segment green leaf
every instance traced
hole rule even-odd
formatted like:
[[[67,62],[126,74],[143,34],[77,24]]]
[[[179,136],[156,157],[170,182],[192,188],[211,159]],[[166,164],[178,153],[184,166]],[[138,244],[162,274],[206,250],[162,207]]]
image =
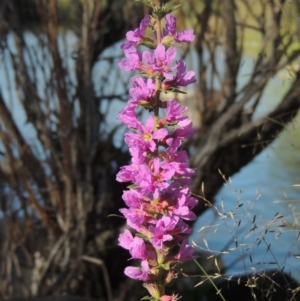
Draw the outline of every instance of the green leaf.
[[[129,189],[135,189],[139,187],[139,186],[135,184],[132,184],[126,187]]]
[[[141,100],[138,105],[141,106],[146,109],[151,109],[149,110],[153,109],[153,105],[150,103],[148,102],[150,101],[142,100]]]
[[[189,94],[187,92],[180,90],[177,88],[172,88],[174,89],[169,89],[173,92],[183,94]]]
[[[167,13],[164,12],[159,9],[154,9],[153,11],[153,15],[157,17],[155,18],[159,18],[157,19],[160,20],[164,18]]]
[[[169,269],[170,271],[170,264],[168,263],[164,264],[159,265],[164,269],[168,271]]]
[[[152,41],[148,39],[149,40],[144,39],[140,44],[141,45],[143,45],[151,49],[155,49],[156,46],[153,40]]]
[[[155,73],[151,75],[144,72],[140,72],[139,74],[144,77],[147,78],[154,78],[156,75],[156,73]]]
[[[178,4],[173,6],[169,8],[168,9],[169,14],[170,13],[175,11],[182,6],[182,4]]]

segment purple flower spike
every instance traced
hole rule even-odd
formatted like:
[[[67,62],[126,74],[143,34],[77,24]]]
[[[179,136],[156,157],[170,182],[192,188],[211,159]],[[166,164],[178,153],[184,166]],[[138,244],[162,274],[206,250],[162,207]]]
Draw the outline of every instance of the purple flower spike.
[[[127,106],[119,114],[117,118],[131,130],[124,135],[124,140],[129,150],[132,163],[121,167],[117,175],[117,181],[130,183],[128,187],[123,193],[122,198],[127,207],[120,209],[126,220],[128,226],[136,232],[132,234],[128,229],[119,235],[118,244],[128,250],[132,258],[140,265],[127,267],[124,272],[128,277],[146,282],[144,286],[148,289],[150,296],[145,299],[166,300],[178,300],[177,295],[163,295],[158,285],[162,279],[166,285],[177,275],[174,269],[177,262],[192,259],[194,248],[188,245],[186,237],[192,233],[192,228],[184,221],[189,220],[195,220],[196,216],[191,210],[197,203],[197,199],[192,197],[189,187],[193,182],[192,177],[195,173],[195,169],[188,167],[188,154],[182,147],[184,141],[192,136],[195,131],[192,126],[192,122],[185,113],[188,108],[182,108],[176,99],[162,100],[160,93],[180,92],[178,88],[187,86],[195,82],[195,71],[186,71],[186,63],[181,60],[175,63],[176,57],[176,48],[171,44],[193,41],[194,37],[193,30],[176,31],[176,18],[169,13],[165,18],[166,22],[162,32],[162,39],[158,40],[157,30],[161,21],[157,16],[145,16],[138,28],[126,34],[127,41],[121,46],[126,58],[119,62],[119,67],[126,71],[135,71],[139,73],[130,79],[129,98]],[[145,46],[151,50],[140,52],[136,49],[137,44]],[[153,31],[153,37],[145,36],[145,31],[150,25]],[[181,245],[179,252],[175,255],[170,253],[174,246]],[[145,117],[145,111],[151,113]]]

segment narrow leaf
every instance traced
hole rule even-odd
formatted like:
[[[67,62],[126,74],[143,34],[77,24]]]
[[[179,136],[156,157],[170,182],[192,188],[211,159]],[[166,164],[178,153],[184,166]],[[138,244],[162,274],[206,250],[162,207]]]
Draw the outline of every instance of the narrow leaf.
[[[169,13],[176,11],[176,10],[182,6],[182,4],[178,4],[173,6],[168,9]]]

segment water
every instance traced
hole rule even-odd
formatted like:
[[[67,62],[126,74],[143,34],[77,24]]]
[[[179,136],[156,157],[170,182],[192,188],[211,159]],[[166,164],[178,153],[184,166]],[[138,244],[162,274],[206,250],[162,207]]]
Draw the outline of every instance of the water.
[[[299,142],[300,116],[299,113],[297,119],[281,134],[277,140],[263,151],[249,164],[243,168],[226,183],[216,196],[215,208],[208,211],[198,219],[194,227],[195,232],[191,238],[200,248],[211,250],[215,255],[225,250],[221,255],[228,268],[227,274],[242,273],[246,271],[260,271],[266,269],[279,269],[284,268],[285,272],[290,272],[296,279],[300,279],[300,273],[299,258],[300,250],[298,241],[300,228],[299,219],[300,187],[294,185],[300,183],[300,160],[299,155],[300,147]],[[212,225],[211,227],[202,229],[207,225]]]
[[[206,211],[204,215],[200,216],[194,227],[194,233],[191,238],[200,249],[209,250],[214,254],[219,254],[227,267],[227,275],[238,274],[251,271],[255,272],[267,269],[283,269],[293,275],[296,279],[300,279],[300,250],[298,241],[300,230],[299,216],[300,194],[300,187],[294,185],[300,182],[300,138],[300,112],[293,122],[287,126],[277,139],[230,179],[226,179],[222,188],[216,196],[215,208]],[[291,84],[290,79],[276,76],[269,81],[264,93],[262,100],[253,119],[257,119],[273,110],[281,100]],[[253,59],[245,57],[238,75],[238,88],[242,87],[247,81],[252,70]],[[218,53],[219,61],[218,66],[222,71],[224,59],[223,54]]]
[[[300,254],[299,245],[297,240],[300,228],[298,220],[300,187],[292,186],[300,183],[300,158],[299,154],[300,148],[299,136],[300,124],[300,116],[280,136],[274,143],[262,151],[253,161],[232,177],[223,187],[216,196],[215,208],[210,210],[200,217],[194,227],[195,232],[191,238],[200,247],[221,255],[227,267],[227,274],[270,268],[285,268],[285,271],[290,271],[295,277],[300,278],[299,260],[297,255]],[[4,97],[21,131],[29,143],[34,144],[36,139],[35,129],[26,121],[26,117],[13,89],[10,89],[10,85],[14,85],[12,70],[4,68],[5,64],[0,64],[0,86]],[[288,81],[275,77],[270,83],[264,94],[264,100],[260,106],[256,118],[270,110],[278,103],[289,85]],[[105,80],[105,76],[109,73],[111,78],[117,75],[116,71],[112,71],[109,64],[103,62],[96,66],[93,72],[96,92],[108,95],[112,92],[112,87],[116,93],[122,88],[109,84],[101,91],[97,85],[97,81]],[[107,111],[107,119],[111,128],[119,123],[116,119],[117,113],[124,105],[121,101],[113,100],[114,105],[107,101],[103,101],[101,105],[101,112]],[[251,69],[252,60],[246,58],[239,75],[239,87],[244,84]],[[76,44],[76,38],[71,34],[67,34],[65,42],[69,51],[65,56],[70,58],[72,46]],[[26,40],[34,47],[37,42],[29,33]],[[115,144],[120,145],[123,136],[121,132],[115,138]],[[74,62],[68,58],[68,67],[71,72],[74,68]],[[41,81],[38,88],[41,94],[46,83]],[[9,63],[8,54],[2,53],[2,60]],[[220,52],[218,66],[222,67],[223,58]],[[119,48],[108,50],[107,55]],[[191,55],[190,62],[195,60],[195,55]],[[14,43],[11,36],[9,43]],[[71,77],[71,81],[75,82],[75,78]],[[64,46],[61,40],[60,47]]]

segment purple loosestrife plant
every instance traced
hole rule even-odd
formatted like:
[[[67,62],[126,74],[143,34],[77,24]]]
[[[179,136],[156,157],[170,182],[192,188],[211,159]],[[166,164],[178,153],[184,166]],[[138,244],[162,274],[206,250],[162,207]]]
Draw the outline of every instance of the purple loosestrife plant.
[[[191,177],[195,171],[188,166],[188,155],[182,148],[183,142],[194,134],[192,123],[184,113],[187,108],[182,108],[175,98],[164,102],[160,101],[160,93],[167,93],[171,91],[180,91],[179,89],[195,82],[195,73],[191,71],[186,72],[186,63],[181,60],[176,62],[176,43],[191,43],[194,39],[193,30],[176,31],[176,18],[170,14],[176,7],[160,6],[157,1],[141,0],[153,8],[153,16],[147,15],[136,30],[126,33],[127,41],[121,47],[124,51],[126,58],[119,63],[119,67],[126,71],[138,71],[138,75],[131,78],[130,98],[127,106],[118,114],[118,119],[131,129],[125,136],[125,141],[132,156],[131,164],[122,167],[117,176],[117,181],[131,183],[122,196],[127,208],[119,209],[126,219],[128,225],[133,231],[125,230],[119,237],[119,245],[129,251],[131,258],[140,263],[138,266],[129,266],[125,269],[125,273],[128,277],[142,281],[150,296],[142,298],[154,301],[175,301],[180,298],[176,295],[166,295],[165,286],[171,283],[176,277],[175,266],[180,262],[194,258],[194,248],[188,244],[187,238],[193,231],[186,222],[196,220],[196,215],[191,211],[198,201],[190,194],[189,186],[192,182]],[[144,124],[138,117],[137,110],[138,106],[148,110],[150,114]],[[136,49],[139,44],[151,48],[141,53]],[[147,35],[152,30],[153,35]]]

